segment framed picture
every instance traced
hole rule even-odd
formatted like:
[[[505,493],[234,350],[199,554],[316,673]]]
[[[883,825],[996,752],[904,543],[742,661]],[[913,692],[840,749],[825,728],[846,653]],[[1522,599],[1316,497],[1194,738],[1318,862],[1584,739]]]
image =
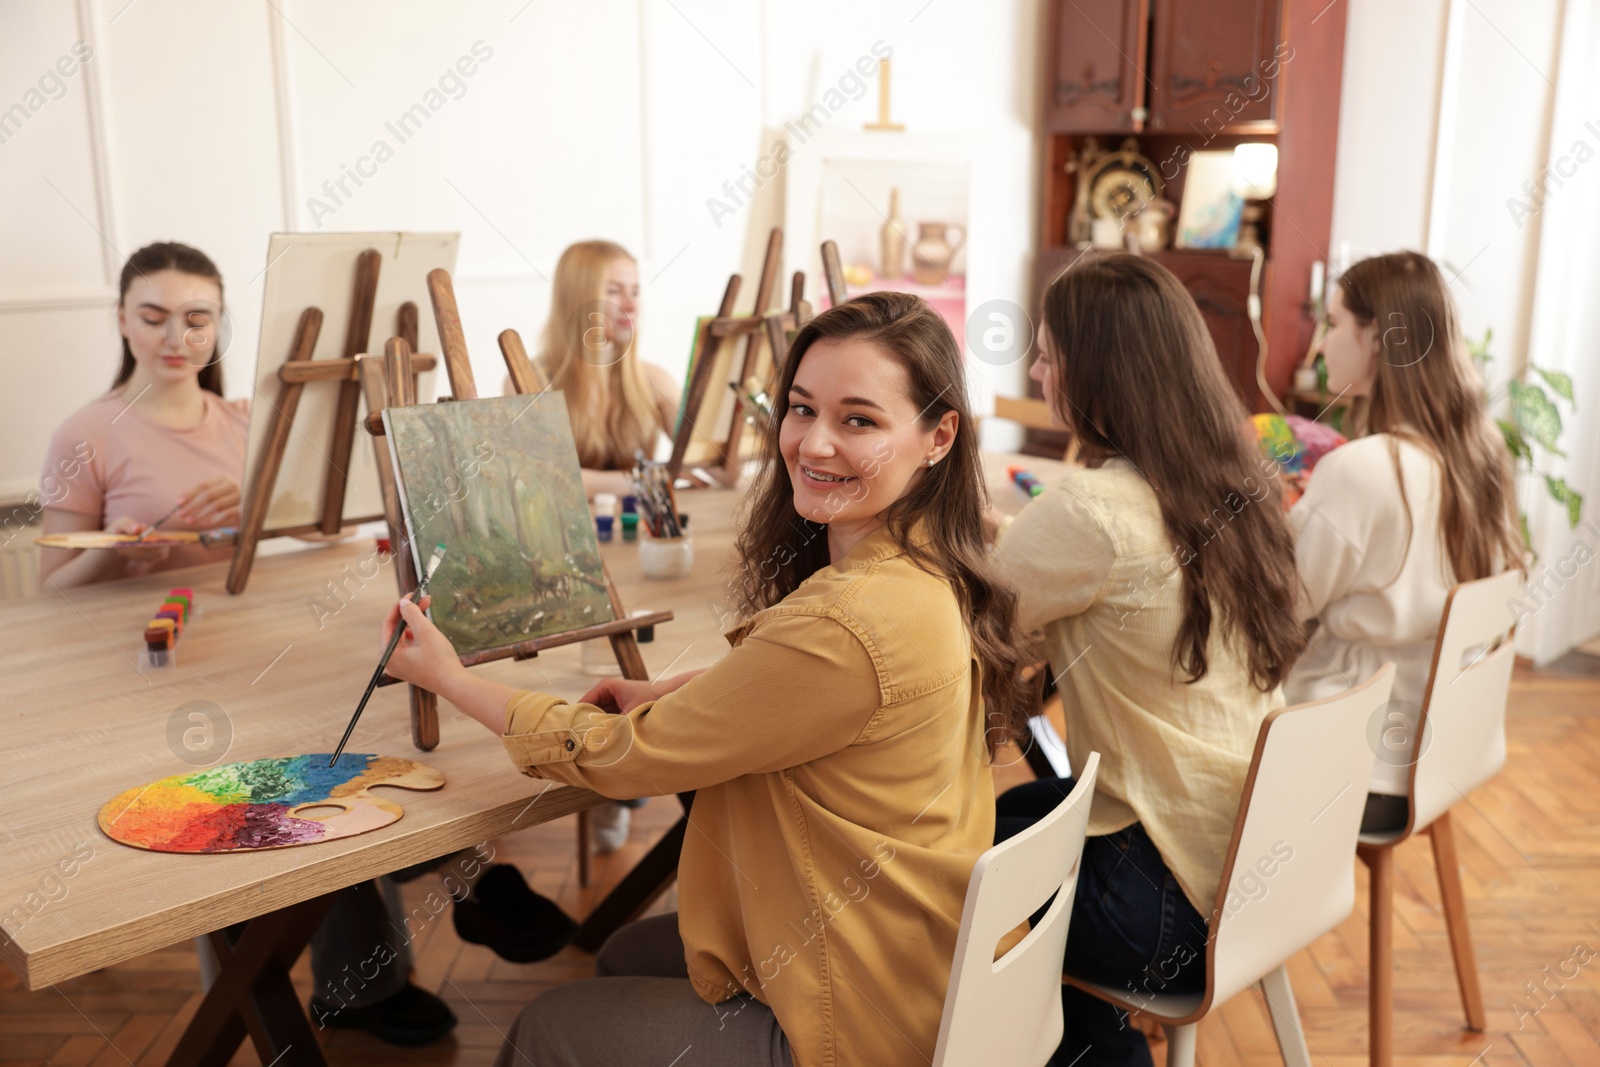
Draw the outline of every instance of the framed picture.
[[[1231,248],[1237,244],[1244,201],[1235,190],[1235,152],[1231,149],[1217,151],[1203,151],[1192,154],[1184,183],[1174,247],[1222,249]]]
[[[969,288],[968,225],[972,212],[972,144],[967,138],[949,135],[826,130],[801,142],[797,134],[790,135],[784,225],[789,269],[804,269],[809,278],[822,278],[820,243],[828,238],[837,243],[850,295],[883,289],[909,292],[923,297],[946,320],[958,340],[964,338]],[[819,288],[818,310],[829,306],[825,286]]]

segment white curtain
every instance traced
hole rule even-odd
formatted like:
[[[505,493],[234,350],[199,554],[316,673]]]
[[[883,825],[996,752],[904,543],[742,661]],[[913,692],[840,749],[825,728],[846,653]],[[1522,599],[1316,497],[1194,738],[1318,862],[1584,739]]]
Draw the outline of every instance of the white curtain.
[[[1577,414],[1558,400],[1566,426],[1562,440],[1567,459],[1540,456],[1540,464],[1585,495],[1582,525],[1571,530],[1565,509],[1549,499],[1541,478],[1524,485],[1524,499],[1539,560],[1534,567],[1518,649],[1542,665],[1600,633],[1600,14],[1592,0],[1565,0],[1547,164],[1555,178],[1537,220],[1539,239],[1529,350],[1532,364],[1572,376]]]

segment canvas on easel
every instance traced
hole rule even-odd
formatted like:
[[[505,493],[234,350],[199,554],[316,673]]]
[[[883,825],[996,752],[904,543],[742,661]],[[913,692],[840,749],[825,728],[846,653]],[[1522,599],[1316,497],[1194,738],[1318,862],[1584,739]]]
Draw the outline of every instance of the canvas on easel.
[[[742,463],[755,455],[759,435],[743,440],[749,405],[744,385],[752,377],[764,388],[772,383],[776,366],[787,348],[787,339],[811,317],[811,305],[803,299],[804,273],[796,271],[792,278],[788,309],[774,309],[771,305],[781,269],[783,233],[778,227],[770,232],[755,299],[750,314],[736,315],[734,309],[742,283],[739,273],[730,276],[716,315],[698,319],[679,419],[667,468],[674,477],[693,467],[719,467],[726,480],[736,477]],[[736,350],[739,339],[744,341],[742,354]]]
[[[239,544],[228,579],[229,592],[240,593],[246,584],[258,541],[272,536],[338,533],[342,527],[383,518],[383,503],[374,455],[353,445],[363,403],[354,358],[371,350],[374,324],[380,337],[399,333],[416,349],[439,351],[439,337],[433,321],[416,310],[429,302],[425,276],[433,269],[453,266],[459,235],[390,233],[273,234],[269,241],[261,330],[254,389]],[[421,394],[431,397],[433,356],[419,356],[412,364]]]
[[[572,562],[552,558],[523,560],[527,575],[524,589],[510,589],[507,599],[534,603],[561,592],[572,593],[597,578],[610,609],[608,616],[591,623],[523,636],[509,631],[491,647],[458,652],[461,664],[468,666],[509,658],[533,658],[543,649],[599,638],[609,639],[624,678],[647,679],[648,674],[634,631],[672,620],[672,612],[628,615],[594,548],[592,565],[576,531],[567,526],[567,518],[552,519],[535,511],[531,521],[552,537],[550,551],[559,543],[578,549]],[[379,486],[397,557],[395,572],[401,595],[415,591],[421,578],[415,560],[440,539],[413,542],[401,481],[403,474],[394,462],[387,436],[397,414],[417,407],[410,344],[397,336],[387,341],[382,359],[367,353],[356,359],[360,383],[370,414],[364,426],[374,437],[374,450],[380,459]],[[449,272],[438,268],[427,275],[428,290],[454,401],[444,407],[468,406],[478,398]],[[571,450],[569,460],[555,460],[561,451],[544,439],[535,434],[533,449],[543,456],[515,470],[508,462],[504,475],[514,493],[553,473],[576,486],[576,498],[566,500],[566,515],[581,506],[586,529],[591,529],[581,487],[581,473],[568,427],[562,439],[564,448]],[[558,398],[528,359],[516,331],[506,330],[498,337],[501,349],[516,388],[539,391],[500,399],[514,404],[508,414],[501,413],[512,425]],[[414,744],[424,751],[434,749],[439,739],[436,694],[409,685]],[[470,611],[484,590],[472,588],[470,576],[460,589],[463,607]],[[498,505],[511,523],[530,521],[527,509],[502,502]],[[478,456],[475,440],[466,452],[452,445],[443,460],[451,464],[468,454]],[[455,593],[436,575],[429,591],[440,600]],[[471,497],[458,480],[453,491],[463,502]],[[435,472],[444,486],[444,466],[435,462]],[[449,487],[438,502],[448,508]],[[446,558],[471,554],[450,549]],[[385,676],[380,685],[394,684],[395,679]],[[531,606],[526,613],[531,617],[541,609]],[[584,618],[604,613],[594,608]],[[472,425],[470,414],[463,425]],[[480,468],[472,478],[483,476]]]
[[[564,398],[558,391],[533,397],[513,396],[385,409],[382,413],[409,542],[424,549],[411,554],[414,567],[421,564],[429,546],[443,542],[449,549],[430,582],[432,619],[460,654],[469,655],[614,619]]]

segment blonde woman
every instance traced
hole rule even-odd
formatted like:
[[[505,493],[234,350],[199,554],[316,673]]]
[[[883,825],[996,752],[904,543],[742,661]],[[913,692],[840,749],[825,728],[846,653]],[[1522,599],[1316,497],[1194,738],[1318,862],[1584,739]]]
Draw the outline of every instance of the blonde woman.
[[[637,262],[624,248],[610,241],[590,240],[569,245],[558,262],[553,282],[551,312],[544,331],[538,363],[553,386],[564,393],[588,495],[631,492],[627,471],[633,464],[636,449],[653,456],[660,433],[670,433],[676,428],[680,385],[665,368],[640,361],[636,356],[639,285]]]

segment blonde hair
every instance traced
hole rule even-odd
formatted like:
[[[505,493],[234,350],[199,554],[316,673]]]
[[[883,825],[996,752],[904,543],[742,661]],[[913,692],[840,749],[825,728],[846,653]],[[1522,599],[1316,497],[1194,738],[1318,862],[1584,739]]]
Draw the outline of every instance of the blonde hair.
[[[550,315],[545,327],[539,362],[552,385],[564,393],[580,462],[587,469],[629,468],[637,448],[652,453],[657,430],[668,431],[635,352],[637,332],[619,355],[585,341],[604,296],[605,269],[617,259],[635,260],[623,247],[605,240],[575,242],[562,253],[554,274]]]

